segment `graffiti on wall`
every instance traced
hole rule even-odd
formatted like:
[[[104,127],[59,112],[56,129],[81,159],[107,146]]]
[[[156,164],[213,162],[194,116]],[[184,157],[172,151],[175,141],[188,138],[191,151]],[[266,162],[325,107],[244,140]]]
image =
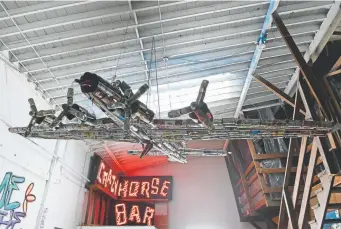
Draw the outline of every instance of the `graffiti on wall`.
[[[21,220],[28,214],[29,204],[35,201],[36,199],[35,195],[32,192],[34,187],[34,183],[30,183],[26,188],[26,190],[23,195],[21,199],[15,199],[11,196],[16,192],[24,190],[22,186],[24,186],[25,178],[15,175],[11,172],[7,172],[3,178],[0,184],[0,228],[13,229],[15,225],[21,223]]]

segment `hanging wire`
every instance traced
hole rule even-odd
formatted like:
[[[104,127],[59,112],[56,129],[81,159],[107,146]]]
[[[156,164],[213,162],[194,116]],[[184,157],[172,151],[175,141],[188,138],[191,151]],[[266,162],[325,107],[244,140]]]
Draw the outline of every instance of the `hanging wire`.
[[[157,69],[156,54],[155,46],[155,42],[152,43],[154,43],[153,47],[154,55],[155,63],[154,61],[155,71],[156,83],[157,89],[157,93],[158,107],[159,119],[160,117],[160,102],[159,89],[158,78]]]
[[[150,58],[148,70],[148,85],[149,89],[147,95],[146,105],[148,106],[149,98],[151,92],[150,83],[150,77],[152,65],[153,55],[153,46],[155,41],[153,36],[150,52]]]
[[[125,47],[124,43],[125,44],[126,37],[128,33],[129,21],[127,21],[127,25],[125,29],[123,41],[121,47],[121,48],[118,58],[116,65],[115,72],[116,73],[112,74],[113,82],[116,77],[117,72],[119,64],[123,51]],[[112,71],[112,73],[114,69],[113,67]]]

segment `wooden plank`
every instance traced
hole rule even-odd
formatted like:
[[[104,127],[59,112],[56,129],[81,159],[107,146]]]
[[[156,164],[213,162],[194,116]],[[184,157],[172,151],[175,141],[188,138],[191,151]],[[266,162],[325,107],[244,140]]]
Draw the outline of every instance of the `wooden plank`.
[[[248,167],[244,173],[244,175],[246,178],[253,169],[254,167],[255,166],[253,162],[251,162]]]
[[[268,154],[257,154],[254,156],[254,160],[259,160],[270,159],[285,158],[287,157],[287,154],[285,153],[272,153]],[[298,156],[296,153],[294,156]]]
[[[283,187],[268,187],[268,186],[263,190],[265,190],[264,193],[282,193],[283,189]],[[293,186],[289,186],[287,187],[290,193],[291,192],[292,192],[294,188]]]
[[[240,174],[242,187],[243,188],[246,195],[247,199],[248,202],[250,207],[250,211],[253,212],[254,210],[254,208],[252,204],[252,200],[248,191],[248,185],[246,181],[246,177],[244,175],[243,171],[241,169],[241,164],[240,166],[241,160],[240,162],[239,158],[232,154],[232,156],[236,162],[235,164]],[[234,144],[234,142],[231,143]]]
[[[297,199],[298,195],[299,187],[300,186],[303,173],[302,173],[304,162],[304,158],[306,150],[307,140],[308,139],[305,135],[301,140],[301,143],[299,155],[297,166],[296,176],[295,177],[294,188],[292,197],[293,203],[294,208],[296,208],[297,203]]]
[[[341,57],[339,57],[339,58],[335,63],[333,67],[331,68],[330,72],[332,72],[338,69],[341,65]]]
[[[264,196],[261,200],[256,203],[255,204],[255,210],[257,210],[262,207],[265,206],[266,206],[266,201]]]
[[[317,159],[316,165],[319,165],[323,162],[321,157],[319,156]]]
[[[327,135],[331,146],[330,150],[338,148],[336,146],[336,144],[333,137],[331,133],[328,133]]]
[[[327,111],[327,104],[325,104],[325,101],[321,101],[321,96],[322,94],[325,99],[326,97],[323,91],[317,89],[321,89],[318,85],[318,83],[311,69],[306,62],[303,57],[300,51],[294,41],[292,37],[284,24],[277,11],[274,11],[272,15],[273,19],[286,44],[296,61],[296,62],[301,70],[302,73],[311,92],[311,93],[321,108],[323,114],[325,114],[325,117],[329,117]]]
[[[325,76],[328,77],[329,77],[340,74],[341,73],[341,69],[340,69],[338,70],[337,70],[330,72]]]
[[[249,186],[250,185],[251,185],[258,177],[257,173],[254,173],[247,182]]]
[[[281,100],[289,104],[290,106],[295,107],[295,103],[294,99],[292,99],[289,95],[285,94],[285,93],[270,82],[265,79],[259,75],[258,74],[254,74],[253,77],[265,87],[271,91],[275,94],[280,97]],[[304,116],[305,114],[305,113],[304,109],[300,109],[300,114],[301,112]]]
[[[313,141],[313,146],[310,157],[308,166],[308,170],[306,178],[306,183],[305,183],[303,195],[300,209],[299,214],[298,221],[298,225],[300,229],[304,228],[303,227],[304,221],[305,223],[306,212],[309,201],[311,190],[312,181],[313,177],[313,173],[316,162],[317,156],[317,141],[315,137]]]
[[[279,217],[277,216],[276,216],[272,218],[272,221],[276,224],[278,224]]]
[[[283,190],[284,201],[285,203],[288,214],[289,219],[289,223],[292,229],[298,229],[298,225],[296,213],[292,203],[292,199],[290,198],[290,194],[286,187]]]
[[[252,156],[252,158],[254,158],[257,154],[253,143],[251,139],[247,140],[250,152]],[[264,193],[264,187],[266,187],[263,177],[256,171],[256,173],[261,184],[261,187]],[[259,167],[259,162],[258,162],[253,159],[255,165],[255,167]]]
[[[246,170],[245,169],[244,176],[247,177],[250,172],[254,169],[254,162],[251,162]],[[240,185],[242,181],[241,178],[240,178],[237,183],[236,186],[239,186]]]
[[[285,173],[285,168],[257,168],[257,172],[260,173],[270,174],[275,173]],[[297,169],[298,168],[294,167],[289,171],[294,172],[298,171],[297,170]],[[306,170],[305,168],[304,170]]]
[[[280,207],[279,216],[279,221],[278,228],[283,227],[285,214],[286,215],[288,215],[290,220],[291,220],[292,214],[289,210],[294,210],[289,208],[289,206],[293,205],[290,196],[285,196],[290,192],[286,193],[286,191],[288,187],[292,169],[293,169],[292,165],[293,153],[297,151],[298,144],[297,139],[291,138],[290,138],[288,155],[285,170],[285,172],[283,184],[283,189]],[[294,117],[295,115],[297,106],[295,106]],[[295,224],[295,222],[291,222],[291,224]],[[297,218],[293,219],[296,220],[296,219]]]

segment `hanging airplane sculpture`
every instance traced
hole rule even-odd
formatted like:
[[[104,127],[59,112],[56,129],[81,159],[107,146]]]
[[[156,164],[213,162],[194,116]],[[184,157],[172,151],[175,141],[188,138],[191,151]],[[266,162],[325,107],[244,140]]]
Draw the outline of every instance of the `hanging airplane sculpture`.
[[[208,83],[207,79],[202,82],[197,99],[188,107],[168,112],[168,118],[174,118],[188,113],[191,119],[154,119],[154,112],[138,99],[150,88],[145,84],[140,87],[137,92],[133,93],[131,87],[123,81],[117,80],[111,84],[96,74],[86,72],[79,79],[75,80],[80,86],[82,92],[98,107],[106,114],[108,118],[98,119],[84,108],[73,103],[73,88],[68,88],[67,103],[62,105],[62,112],[55,117],[55,110],[38,111],[34,103],[33,99],[29,99],[31,109],[30,114],[32,118],[28,127],[19,127],[9,128],[10,131],[27,137],[53,139],[75,139],[82,140],[86,139],[137,142],[141,143],[143,147],[140,157],[144,156],[152,149],[160,151],[174,161],[186,163],[186,150],[183,143],[189,140],[200,139],[204,140],[213,139],[244,139],[286,137],[317,136],[324,136],[341,125],[330,122],[325,122],[282,120],[268,120],[246,119],[242,120],[226,118],[214,120],[212,114],[204,100]],[[65,117],[70,120],[78,120],[78,123],[70,123],[66,124],[61,121]]]

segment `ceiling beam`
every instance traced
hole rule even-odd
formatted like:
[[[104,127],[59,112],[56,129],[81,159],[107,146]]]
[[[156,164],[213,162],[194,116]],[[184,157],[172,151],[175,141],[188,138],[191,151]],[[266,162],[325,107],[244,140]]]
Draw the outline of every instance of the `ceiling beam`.
[[[138,39],[140,47],[139,54],[140,52],[141,60],[143,61],[145,69],[145,72],[146,80],[148,80],[148,73],[149,71],[147,61],[146,61],[143,53],[144,47],[142,39],[141,39],[139,34],[138,25],[139,25],[136,13],[133,9],[132,5],[131,0],[128,0],[129,8],[131,13],[132,13],[134,20],[136,27],[135,25],[135,30],[136,38]]]
[[[255,107],[253,106],[249,108],[245,108],[241,111],[245,112],[249,111],[258,110],[271,107],[276,106],[280,106],[283,104],[281,103],[270,103],[265,105],[255,106]]]
[[[312,94],[315,99],[316,100],[325,116],[326,117],[328,117],[327,108],[327,104],[323,103],[321,99],[323,98],[327,98],[324,91],[318,86],[318,83],[311,69],[306,62],[297,47],[297,46],[294,41],[282,20],[276,11],[272,13],[273,19],[277,26],[290,51],[295,59],[297,64],[301,70],[301,71]],[[320,88],[319,90],[316,89]]]
[[[224,68],[228,74],[220,74],[222,69],[216,69],[219,71],[213,72],[217,70],[212,69],[204,70],[200,69],[191,73],[188,73],[182,76],[182,80],[199,79],[202,77],[216,75],[218,74],[227,79],[231,81],[244,78],[247,70],[248,63],[237,66],[231,66],[228,68]],[[261,68],[259,69],[258,74],[265,75],[270,78],[273,77],[280,77],[281,72],[285,72],[291,75],[295,67],[294,61],[289,61],[291,62],[286,62],[272,66]],[[173,83],[178,82],[178,77],[173,77],[168,80],[163,78],[159,79],[159,87],[163,87],[161,86],[168,83]],[[145,82],[142,76],[140,81],[126,81],[134,88],[138,88],[141,84]],[[62,91],[61,95],[63,95],[66,87],[61,89],[57,91]],[[101,75],[102,77],[106,78],[111,77],[111,71],[108,77]],[[153,80],[152,82],[151,86],[155,86],[155,82]],[[285,75],[287,81],[289,79],[288,75]],[[57,92],[53,92],[54,95]]]
[[[253,74],[253,77],[266,88],[273,92],[275,94],[280,97],[281,100],[287,103],[294,108],[295,108],[295,100],[286,94],[274,85],[259,75],[257,74]],[[300,114],[301,112],[304,116],[305,115],[305,111],[301,109],[300,110]]]
[[[166,69],[168,78],[175,77],[179,75],[188,74],[192,72],[195,72],[219,68],[228,67],[229,69],[222,69],[217,73],[222,73],[227,70],[229,70],[230,74],[234,70],[240,70],[240,66],[238,67],[237,65],[243,65],[248,64],[251,60],[252,54],[246,54],[239,56],[233,56],[226,61],[226,59],[216,60],[213,62],[198,62],[194,64],[192,62],[192,67],[190,71],[186,66],[186,62],[181,63],[172,65],[167,69],[162,65],[157,68],[160,76],[160,80],[166,77]],[[102,76],[104,78],[108,78],[99,73],[101,71],[114,69],[112,67],[112,61],[107,61],[100,63],[94,64],[90,66],[82,66],[73,68],[72,71],[69,69],[61,70],[56,72],[55,76],[60,80],[64,79],[66,77],[70,77],[74,79],[84,72],[84,71],[95,72]],[[124,68],[120,68],[117,73],[117,77],[124,80],[128,83],[132,83],[137,80],[141,81],[140,77],[136,78],[136,74],[143,73],[142,65],[136,65],[136,61],[132,61],[128,59],[123,59],[121,66],[127,66]],[[283,52],[283,53],[268,55],[261,58],[262,62],[261,61],[260,67],[271,67],[268,62],[271,58],[276,58],[278,64],[288,62],[290,62],[292,58],[288,53]],[[44,73],[35,76],[39,83],[47,80],[48,73]]]
[[[70,75],[70,70],[64,71],[66,74],[63,73],[63,70],[58,70],[55,75],[58,79],[62,80],[60,85],[66,85],[62,81],[64,79],[71,78],[71,80],[67,80],[66,84],[70,84],[77,74],[83,71],[82,67],[78,67],[78,68],[73,68]],[[97,71],[108,70],[113,69],[117,67],[113,61],[107,61],[99,64],[94,64],[84,67],[88,71]],[[169,68],[185,66],[190,64],[194,64],[194,63],[190,61],[182,60],[181,57],[175,56],[169,56]],[[141,62],[130,58],[128,59],[126,58],[121,60],[121,67],[124,67],[126,64],[126,67],[138,65]],[[241,54],[241,55],[246,54],[250,51],[243,52],[242,48],[229,49],[230,55],[222,56],[221,59],[234,56],[236,57],[239,55],[233,55],[235,51]],[[41,73],[36,75],[39,82],[49,81],[49,75],[45,73]],[[275,42],[268,46],[270,48],[265,50],[275,49],[273,48],[279,49],[284,47],[284,42]],[[201,64],[203,62],[213,60],[217,60],[214,58],[206,58],[208,59],[196,60],[195,64]],[[304,47],[306,43],[305,38],[296,38],[300,41],[300,47]],[[53,63],[47,62],[51,69],[58,68],[62,67],[62,65],[57,66],[53,66]],[[118,76],[122,78],[126,78],[129,74],[123,74],[123,72],[118,72]],[[160,71],[165,69],[164,65],[156,69]],[[142,73],[146,72],[143,70],[139,72],[134,72],[134,74]],[[27,67],[32,72],[34,72],[34,69]],[[171,62],[174,62],[173,67]],[[50,85],[45,87],[50,88]],[[264,58],[268,57],[266,54]],[[243,47],[244,51],[245,51],[245,47]],[[56,87],[54,84],[52,87]],[[82,60],[81,56],[79,59]],[[76,69],[80,68],[79,71]],[[131,70],[127,72],[132,72]],[[124,70],[124,68],[121,69]]]
[[[40,46],[54,43],[59,42],[102,34],[117,32],[126,29],[135,29],[135,22],[131,21],[130,23],[113,23],[96,26],[89,28],[85,28],[77,30],[68,31],[56,34],[49,35],[38,38],[31,42],[33,46]],[[238,23],[240,22],[253,21],[256,19],[261,20],[264,16],[260,16],[252,17],[252,13],[246,13],[237,15],[231,15],[223,17],[219,17],[216,23],[208,23],[207,20],[202,20],[195,23],[186,23],[186,28],[180,28],[174,31],[174,26],[169,26],[168,30],[164,27],[165,31],[163,36],[170,35],[180,33],[184,33],[189,31],[193,31],[199,29],[211,28],[225,25]],[[30,47],[24,42],[16,42],[7,43],[7,45],[11,51],[18,50]],[[287,11],[280,12],[281,15],[286,15],[290,14],[304,10],[309,10],[309,8],[302,9],[291,9]],[[306,23],[312,20],[316,20],[317,17],[322,15],[313,15],[309,16],[306,16],[303,23]],[[141,39],[149,38],[150,39],[154,37],[162,36],[162,34],[158,34],[146,35],[141,37]],[[290,18],[285,22],[290,25],[290,21],[295,24],[302,24],[302,22],[298,22]],[[232,34],[236,33],[236,31],[240,31],[239,27],[233,28],[234,32]],[[6,50],[6,47],[1,47],[0,50],[2,51]]]
[[[106,141],[104,144],[103,142],[103,146],[105,150],[105,151],[110,157],[116,165],[120,168],[122,172],[125,172],[125,169],[120,163],[117,159],[115,155],[107,145]]]
[[[45,3],[41,3],[25,7],[22,7],[8,10],[8,12],[11,16],[13,18],[15,18],[27,16],[36,14],[65,8],[78,6],[95,2],[96,1],[77,1],[72,3],[68,3],[63,1],[50,1]],[[10,20],[10,18],[6,13],[7,12],[0,12],[0,21],[6,20]]]
[[[63,26],[72,24],[85,22],[93,20],[107,18],[127,14],[136,14],[136,11],[131,8],[131,4],[128,3],[129,7],[127,6],[116,6],[111,8],[103,9],[82,13],[74,14],[56,18],[35,22],[25,24],[21,25],[22,32],[25,33],[37,31],[45,29],[53,28],[59,26]],[[192,14],[186,9],[187,14],[182,14],[184,15],[175,17],[173,11],[173,17],[165,19],[165,22],[173,21],[177,20],[181,20],[192,17],[196,17],[210,14],[215,13],[229,11],[239,9],[244,7],[248,7],[255,6],[259,7],[263,4],[267,4],[267,2],[259,2],[251,4],[245,5],[240,5],[240,3],[236,6],[229,7],[227,4],[226,7],[221,6],[221,8],[217,9],[210,10],[203,12]],[[17,35],[19,34],[14,27],[8,27],[0,30],[0,38]],[[135,27],[139,27],[156,24],[159,22],[157,21],[152,21],[140,24],[136,23]],[[122,27],[118,29],[124,30],[127,28]],[[159,6],[162,7],[162,5]]]
[[[333,33],[341,22],[341,2],[336,0],[330,9],[325,19],[322,23],[320,29],[316,34],[308,49],[304,55],[304,59],[307,63],[311,59],[315,61],[331,37]],[[297,66],[296,70],[288,84],[284,92],[287,94],[292,95],[295,91],[296,83],[298,79],[300,69]]]
[[[230,47],[237,46],[241,44],[254,44],[254,39],[250,35],[253,33],[257,33],[261,30],[253,25],[244,27],[244,31],[237,33],[230,29],[224,29],[217,31],[213,31],[181,37],[173,38],[165,41],[165,47],[170,51],[174,50],[175,47],[183,46],[188,48],[191,50],[197,46],[202,48],[202,46],[190,44],[202,42],[209,43],[205,46],[212,47],[212,51],[217,49],[213,47],[219,47],[219,45],[213,46],[211,45],[222,43],[221,38],[228,38],[232,40],[225,40],[222,42]],[[62,55],[71,54],[77,52],[83,52],[93,48],[112,48],[112,46],[117,46],[123,43],[123,39],[127,45],[130,42],[136,42],[136,39],[129,34],[124,40],[124,36],[116,36],[118,37],[85,42],[58,47],[58,51],[54,48],[46,48],[39,51],[41,58],[47,58]],[[295,24],[291,30],[293,35],[299,36],[300,34],[304,35],[308,31],[316,32],[320,27],[314,24],[310,25],[306,25],[304,28],[300,28],[301,24]],[[26,53],[16,55],[23,62],[32,61],[38,59],[34,53]],[[274,33],[269,35],[269,41],[274,39],[273,35],[277,38],[280,34],[275,30]],[[235,37],[240,36],[239,41],[236,45],[231,38]],[[158,45],[156,40],[156,50],[163,48],[163,44]],[[122,52],[122,55],[129,55],[131,51]],[[240,37],[242,34],[247,34],[247,37]],[[151,42],[147,44],[151,48]],[[150,49],[145,49],[142,51],[146,51]],[[139,37],[142,41],[144,38]],[[189,52],[184,55],[190,54]],[[218,41],[214,40],[221,39]]]
[[[261,43],[263,42],[258,41],[258,44],[255,50],[245,81],[243,89],[241,92],[240,98],[234,115],[235,118],[239,118],[241,110],[247,95],[247,92],[251,83],[252,79],[252,75],[253,75],[256,69],[262,52],[266,45]],[[277,8],[279,4],[279,1],[274,0],[270,0],[270,4],[269,8],[265,17],[264,23],[261,31],[260,38],[260,39],[266,36],[267,31],[271,28],[272,21],[272,17],[271,15]]]
[[[121,15],[123,11],[128,14],[130,12],[127,6],[116,6],[114,7],[91,11],[77,14],[73,14],[65,16],[33,22],[31,23],[21,24],[20,27],[23,33],[35,32],[41,30],[54,28],[59,26],[63,26],[90,21],[93,20],[106,18]],[[8,37],[11,36],[20,35],[15,26],[4,28],[0,30],[0,38]],[[126,28],[122,28],[123,31]]]
[[[189,48],[179,48],[175,50],[170,50],[166,53],[169,60],[175,60],[183,62],[188,65],[198,62],[203,62],[207,59],[208,60],[221,59],[225,57],[240,55],[246,53],[250,53],[254,52],[250,48],[254,43],[252,38],[247,37],[238,42],[248,41],[248,43],[236,43],[232,46],[227,44],[232,43],[224,41],[212,45],[216,48],[210,48],[210,44],[207,44],[207,50],[200,45],[191,48],[191,50],[186,50]],[[110,49],[105,51],[76,56],[66,57],[62,59],[53,60],[45,62],[49,67],[51,69],[67,67],[76,64],[83,64],[110,58],[123,58],[135,54],[139,54],[144,56],[142,62],[146,62],[147,65],[150,60],[146,60],[146,56],[150,58],[148,54],[151,50],[147,49],[141,49],[134,45],[129,46],[124,48],[125,52],[123,53],[122,49]],[[298,27],[295,31],[299,31],[298,36],[296,39],[298,44],[309,44],[316,27],[317,26],[310,26],[303,29]],[[282,40],[276,39],[270,37],[269,40],[270,44],[264,50],[276,49],[281,47],[286,48],[285,44]],[[31,64],[27,63],[25,65],[28,70],[32,73],[43,71],[45,71],[45,67],[40,63]],[[215,51],[214,54],[226,53],[224,56],[215,58],[204,58],[206,52],[211,52],[206,55],[213,56],[211,51]],[[163,62],[163,53],[158,52],[156,58],[158,62]],[[191,55],[193,55],[196,54],[195,61],[191,62]],[[181,59],[182,55],[186,57],[186,59]],[[223,46],[215,46],[219,44],[223,44]],[[21,68],[21,72],[25,72],[25,70]],[[204,60],[200,60],[202,55]],[[221,50],[227,48],[229,50]],[[145,69],[145,73],[149,70]],[[144,50],[147,53],[143,54]],[[115,68],[114,64],[112,68]],[[233,47],[237,46],[237,48]],[[308,36],[301,36],[306,35]]]

